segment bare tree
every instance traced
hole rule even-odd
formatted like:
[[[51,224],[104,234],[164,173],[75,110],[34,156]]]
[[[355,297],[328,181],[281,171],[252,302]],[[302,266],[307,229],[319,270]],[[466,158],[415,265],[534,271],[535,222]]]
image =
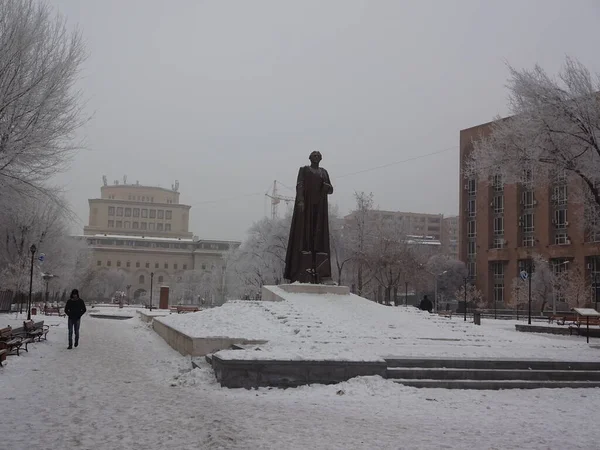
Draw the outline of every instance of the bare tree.
[[[570,308],[574,308],[583,307],[590,302],[590,297],[592,290],[591,284],[579,268],[571,270],[565,270],[556,276],[556,286],[557,290],[565,300]]]
[[[493,123],[490,135],[476,140],[465,175],[471,177],[478,177],[486,180],[495,175],[501,175],[506,183],[534,183],[537,187],[551,184],[557,177],[565,174],[580,183],[570,184],[581,189],[581,201],[585,203],[589,226],[600,226],[600,124],[600,77],[593,77],[583,65],[574,59],[567,57],[564,68],[556,78],[548,75],[539,65],[532,70],[518,71],[510,66],[509,93],[509,106],[513,116]]]
[[[349,245],[347,233],[348,231],[344,226],[344,220],[340,218],[337,206],[330,205],[329,209],[330,229],[330,236],[331,258],[337,272],[337,280],[338,285],[342,285],[342,277],[344,268],[351,262],[354,256]]]
[[[528,306],[529,297],[528,284],[521,279],[521,277],[515,277],[511,283],[511,292],[510,299],[507,299],[506,304],[513,307],[517,310],[517,319],[518,317],[519,310],[524,309],[527,304]]]
[[[348,231],[346,239],[352,255],[352,260],[356,270],[356,278],[358,295],[363,295],[365,288],[369,281],[365,279],[365,271],[368,267],[367,256],[367,251],[369,244],[369,240],[372,239],[373,229],[372,214],[374,201],[372,193],[367,194],[364,192],[355,192],[356,208],[351,214],[347,223]]]
[[[485,306],[482,293],[474,284],[467,284],[466,291],[466,298],[467,304],[473,304],[480,308]],[[457,290],[454,294],[456,298],[460,301],[465,301],[465,287],[463,283]]]
[[[82,37],[78,31],[69,32],[64,18],[43,1],[25,0],[20,1],[0,0],[0,192],[10,189],[22,192],[32,188],[48,193],[45,184],[49,177],[62,170],[77,147],[72,142],[73,134],[83,123],[81,116],[83,104],[80,93],[74,88],[85,53]]]

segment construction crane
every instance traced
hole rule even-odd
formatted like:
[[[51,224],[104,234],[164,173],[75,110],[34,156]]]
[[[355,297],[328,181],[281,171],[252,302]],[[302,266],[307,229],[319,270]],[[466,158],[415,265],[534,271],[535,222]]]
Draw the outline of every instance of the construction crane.
[[[271,202],[271,215],[272,219],[276,219],[278,216],[278,206],[281,201],[283,201],[288,205],[296,200],[294,197],[284,196],[279,194],[277,187],[278,183],[277,180],[274,180],[272,189],[269,189],[265,194],[265,198],[270,198]]]

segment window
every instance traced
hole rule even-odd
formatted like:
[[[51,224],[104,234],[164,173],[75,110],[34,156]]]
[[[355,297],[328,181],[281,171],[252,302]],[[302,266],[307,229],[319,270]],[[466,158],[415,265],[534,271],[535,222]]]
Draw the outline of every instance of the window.
[[[130,229],[130,223],[129,221],[125,221],[124,224],[124,228],[126,229]]]
[[[494,278],[499,279],[503,279],[504,277],[504,263],[500,262],[493,262],[492,265],[492,271]]]
[[[471,196],[475,196],[476,194],[476,180],[474,179],[469,179],[467,183],[467,187],[468,195]]]
[[[161,223],[157,223],[156,226],[156,230],[159,231],[163,231],[163,224]]]
[[[157,261],[155,264],[155,268],[158,269],[159,268],[159,264]]]
[[[523,229],[524,233],[529,233],[534,232],[534,214],[532,213],[527,213],[529,214],[525,214],[521,217],[521,221]]]
[[[148,262],[146,262],[145,265],[146,268],[150,268],[150,263]]]
[[[150,231],[154,231],[155,229],[155,224],[153,223],[149,223],[149,229]]]
[[[467,242],[467,255],[470,257],[472,257],[476,255],[476,242],[473,240]]]
[[[148,210],[146,209],[142,209],[141,212],[141,217],[143,218],[147,218],[148,216]]]
[[[470,199],[468,202],[468,206],[467,208],[469,217],[474,217],[476,214],[476,203],[475,199]]]
[[[147,230],[147,223],[145,222],[141,222],[140,225],[141,230]]]
[[[102,265],[101,261],[98,260],[97,262],[97,266],[101,266]]]
[[[564,229],[568,226],[567,215],[567,210],[565,209],[559,209],[554,212],[554,216],[553,225],[554,223],[556,229]]]
[[[171,231],[171,224],[167,224],[169,223],[165,224],[165,231]]]
[[[500,236],[504,234],[504,218],[502,217],[495,217],[494,220],[494,227],[493,232],[495,236]]]
[[[133,211],[133,217],[140,217],[140,209],[138,208],[134,208]]]
[[[123,208],[121,207],[117,207],[116,211],[116,215],[122,217],[123,215]]]
[[[158,210],[157,213],[157,218],[160,219],[164,219],[164,211],[162,210]]]
[[[567,191],[567,186],[565,185],[558,185],[553,188],[552,200],[555,205],[566,205],[568,196]]]
[[[468,277],[471,279],[475,279],[476,277],[476,263],[472,261],[467,263]]]
[[[139,229],[139,222],[133,222],[132,224],[132,228],[135,229]]]
[[[504,196],[502,195],[495,195],[492,203],[493,209],[495,214],[502,214],[504,211]]]
[[[183,266],[183,270],[187,270],[187,264],[184,264]]]
[[[109,259],[107,262],[107,266],[111,267],[109,266],[111,266],[111,262]]]
[[[121,261],[117,261],[116,265],[117,267],[121,267]]]
[[[178,269],[178,264],[175,263],[173,266],[173,269],[176,270]]]
[[[555,244],[558,245],[563,245],[570,244],[570,241],[566,233],[557,233],[555,236]]]
[[[530,268],[531,260],[519,260],[518,263],[518,270],[519,274],[524,271],[528,273],[530,272]]]
[[[504,238],[500,237],[496,237],[495,239],[494,237],[492,244],[492,248],[496,249],[500,249],[505,248],[506,244]]]
[[[131,266],[131,262],[129,261],[126,262],[126,267],[130,268],[129,267]]]
[[[144,284],[145,282],[145,277],[144,275],[140,275],[138,280],[139,282],[139,284]]]
[[[523,208],[529,209],[534,207],[535,205],[534,192],[530,190],[526,191],[525,190],[522,194],[521,205],[522,203]]]
[[[503,302],[504,300],[504,284],[502,283],[494,283],[493,290],[494,298],[494,302]]]
[[[158,277],[158,281],[159,283],[163,283],[164,279],[164,278],[162,275]]]
[[[168,263],[164,263],[164,268],[167,269],[168,269],[169,266]]]
[[[116,227],[118,228],[122,228],[123,224],[124,223],[120,220],[116,221]]]
[[[138,260],[136,263],[136,268],[139,268],[140,267],[140,263]]]
[[[149,217],[154,219],[155,217],[156,219],[156,210],[151,210],[153,209],[149,210]]]
[[[125,217],[131,217],[132,213],[132,209],[130,208],[125,208]]]
[[[112,220],[108,220],[108,226],[109,228],[113,228],[114,226],[114,221]]]
[[[206,270],[206,264],[202,264],[201,268],[203,269],[201,270]]]
[[[172,212],[171,210],[167,210],[165,213],[165,217],[167,220],[171,220],[172,218]]]
[[[473,238],[476,237],[476,221],[472,220],[467,222],[467,233],[469,238]]]
[[[524,236],[523,239],[523,247],[533,247],[535,244],[535,240],[534,236]]]
[[[494,175],[492,178],[492,186],[494,191],[497,192],[502,192],[504,187],[504,184],[501,175]]]
[[[113,207],[108,207],[108,215],[110,216],[114,216],[115,214],[115,208]]]

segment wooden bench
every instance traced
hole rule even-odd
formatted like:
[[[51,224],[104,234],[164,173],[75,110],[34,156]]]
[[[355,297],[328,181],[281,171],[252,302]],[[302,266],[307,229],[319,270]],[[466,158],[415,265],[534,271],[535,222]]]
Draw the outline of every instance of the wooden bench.
[[[5,354],[11,354],[16,351],[17,356],[19,356],[19,352],[22,346],[28,353],[28,349],[27,345],[32,342],[33,342],[33,338],[21,336],[17,334],[14,334],[12,328],[9,326],[0,330],[0,348],[6,350]]]
[[[33,320],[23,321],[23,327],[25,332],[27,336],[33,339],[38,338],[38,341],[41,341],[42,337],[47,341],[47,334],[49,331],[49,325],[44,325],[41,327],[36,327]]]
[[[443,317],[453,318],[452,317],[452,311],[441,311],[437,314]]]
[[[51,315],[55,314],[59,316],[59,317],[63,317],[67,315],[65,314],[60,312],[60,308],[56,307],[46,307],[44,311],[44,314],[47,315]]]
[[[191,305],[177,305],[175,308],[177,312],[177,313],[196,312],[200,311],[199,307]]]
[[[548,317],[548,322],[551,323],[555,320],[558,325],[563,325],[567,322],[572,322],[576,321],[577,317],[575,315],[569,314],[555,314],[557,315],[552,315]]]

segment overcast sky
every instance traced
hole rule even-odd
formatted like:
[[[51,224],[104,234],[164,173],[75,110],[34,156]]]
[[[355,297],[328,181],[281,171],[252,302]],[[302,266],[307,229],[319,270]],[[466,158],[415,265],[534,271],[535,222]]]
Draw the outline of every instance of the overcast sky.
[[[458,214],[458,131],[506,114],[506,62],[520,69],[538,63],[552,73],[560,69],[566,54],[576,57],[594,71],[599,71],[600,4],[597,0],[409,1],[293,1],[109,0],[95,1],[51,0],[71,23],[82,29],[90,56],[83,69],[81,84],[92,119],[81,132],[88,146],[74,159],[71,170],[59,178],[80,219],[79,232],[88,219],[88,198],[99,198],[102,174],[111,181],[127,175],[130,182],[167,187],[179,179],[182,203],[192,204],[190,229],[201,238],[241,239],[251,224],[265,215],[265,193],[275,179],[293,188],[299,166],[307,164],[310,151],[320,150],[336,191],[331,198],[345,214],[353,207],[353,191],[372,191],[380,209],[435,213]],[[445,150],[441,153],[358,174],[356,172]],[[280,194],[294,196],[285,187]]]

